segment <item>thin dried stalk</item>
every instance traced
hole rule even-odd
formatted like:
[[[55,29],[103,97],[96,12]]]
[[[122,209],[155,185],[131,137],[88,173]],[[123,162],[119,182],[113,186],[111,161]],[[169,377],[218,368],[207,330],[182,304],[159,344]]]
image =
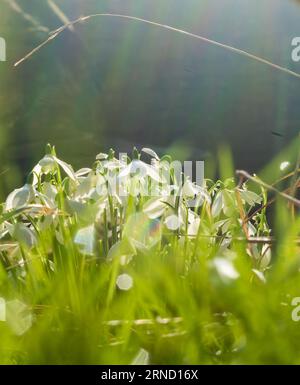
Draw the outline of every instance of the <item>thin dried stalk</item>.
[[[133,16],[120,14],[106,13],[97,13],[89,16],[81,17],[73,21],[66,24],[54,31],[48,39],[35,48],[21,59],[14,64],[15,67],[19,65],[31,57],[35,53],[68,28],[82,22],[98,17],[107,17],[124,19],[136,21],[168,30],[178,33],[200,40],[204,42],[227,50],[232,52],[246,57],[288,74],[297,78],[300,78],[300,74],[293,71],[287,68],[280,66],[269,61],[263,58],[257,56],[248,52],[214,40],[180,29],[167,25]]]
[[[276,198],[271,198],[267,203],[263,205],[252,213],[252,214],[247,216],[245,219],[245,223],[246,223],[250,220],[262,210],[268,207],[276,201]],[[294,175],[294,172],[291,173],[285,176],[271,185],[274,187],[277,184],[289,178]],[[283,191],[286,193],[290,192],[290,190],[292,189],[288,188]],[[297,184],[297,188],[299,188],[300,186],[300,180],[298,180]],[[297,172],[300,172],[300,169],[298,169]]]
[[[228,240],[234,242],[239,242],[251,244],[273,244],[277,242],[277,239],[273,237],[248,237],[250,238],[242,237],[228,237],[230,236],[225,237],[221,235],[215,235],[199,234],[197,235],[190,234],[186,235],[190,238],[195,238],[197,237],[210,239],[215,240],[215,239],[224,240]],[[295,239],[292,241],[298,245],[300,245],[300,239]],[[185,234],[182,234],[182,236],[186,236]]]

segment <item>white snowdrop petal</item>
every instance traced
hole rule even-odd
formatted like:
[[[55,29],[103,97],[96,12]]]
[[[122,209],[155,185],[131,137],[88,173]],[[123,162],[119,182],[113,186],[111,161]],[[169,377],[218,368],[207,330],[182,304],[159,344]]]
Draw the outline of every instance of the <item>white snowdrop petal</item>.
[[[144,206],[143,208],[143,212],[150,218],[153,219],[158,218],[163,214],[167,207],[167,206],[161,199],[153,198],[149,200],[148,200]]]
[[[30,203],[34,198],[34,190],[32,186],[28,184],[25,184],[22,188],[14,190],[7,198],[5,205],[5,210],[7,211],[23,207]]]
[[[178,229],[180,226],[180,220],[178,216],[176,215],[169,215],[165,220],[166,227],[170,230],[178,230]]]
[[[13,237],[14,238],[21,244],[30,248],[34,247],[37,243],[37,240],[36,233],[31,229],[24,224],[22,223],[16,223],[10,228],[10,232]]]
[[[159,161],[160,160],[158,156],[155,151],[149,148],[142,148],[142,150],[141,151],[148,154],[149,155]]]
[[[189,224],[188,229],[188,235],[192,236],[196,236],[198,233],[200,222],[200,218],[196,218]]]

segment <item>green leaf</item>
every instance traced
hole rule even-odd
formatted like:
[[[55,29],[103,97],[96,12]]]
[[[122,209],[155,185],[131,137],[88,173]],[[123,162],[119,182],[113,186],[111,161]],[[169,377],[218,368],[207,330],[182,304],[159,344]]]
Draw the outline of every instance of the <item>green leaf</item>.
[[[253,206],[257,204],[261,204],[262,200],[262,198],[257,194],[251,191],[243,190],[239,190],[240,193],[243,200],[251,206]]]
[[[235,216],[238,214],[236,200],[235,193],[236,192],[232,190],[228,190],[224,189],[222,194],[223,200],[223,210],[224,214],[228,217]]]

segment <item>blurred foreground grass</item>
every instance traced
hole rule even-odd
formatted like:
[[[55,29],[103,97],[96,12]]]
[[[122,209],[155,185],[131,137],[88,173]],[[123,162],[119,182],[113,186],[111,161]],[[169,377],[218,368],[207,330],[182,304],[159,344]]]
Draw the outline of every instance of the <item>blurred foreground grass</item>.
[[[292,304],[293,298],[300,296],[299,273],[300,266],[299,233],[300,217],[287,201],[277,196],[273,206],[272,232],[268,223],[266,206],[270,201],[268,191],[259,185],[235,181],[229,155],[223,152],[221,156],[223,181],[206,180],[202,187],[185,178],[181,186],[169,156],[159,158],[151,149],[144,149],[143,155],[135,150],[130,158],[116,159],[112,150],[107,154],[99,154],[93,166],[75,172],[72,167],[57,158],[54,148],[48,146],[46,155],[36,166],[23,187],[12,192],[3,204],[0,219],[0,364],[128,364],[133,363],[174,364],[299,364],[300,324],[292,320],[292,312],[297,316],[296,302]],[[298,166],[285,180],[298,189]],[[111,191],[107,177],[117,177],[119,189]],[[154,198],[141,193],[150,186],[157,192]],[[288,172],[288,163],[281,163],[281,176]],[[194,198],[194,207],[189,206]]]

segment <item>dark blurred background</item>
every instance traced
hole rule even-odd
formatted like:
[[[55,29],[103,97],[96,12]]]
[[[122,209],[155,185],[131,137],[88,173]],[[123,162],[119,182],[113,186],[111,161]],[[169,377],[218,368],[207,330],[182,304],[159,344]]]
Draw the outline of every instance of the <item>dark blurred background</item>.
[[[169,152],[187,159],[213,159],[220,144],[225,142],[231,147],[237,167],[255,171],[265,164],[299,132],[300,110],[298,106],[300,94],[300,80],[248,59],[176,33],[135,22],[108,18],[96,18],[62,34],[18,68],[13,68],[13,63],[46,38],[49,32],[62,24],[65,17],[71,19],[97,12],[123,13],[149,19],[174,26],[243,49],[300,73],[300,64],[291,61],[291,39],[300,35],[299,17],[300,3],[294,0],[64,0],[54,0],[59,10],[53,8],[53,0],[0,0],[0,35],[6,39],[8,61],[0,64],[0,167],[2,192],[6,192],[20,183],[38,159],[42,156],[46,142],[55,144],[61,157],[77,167],[90,165],[97,153],[113,147],[126,152],[134,145],[152,147],[160,153]]]

